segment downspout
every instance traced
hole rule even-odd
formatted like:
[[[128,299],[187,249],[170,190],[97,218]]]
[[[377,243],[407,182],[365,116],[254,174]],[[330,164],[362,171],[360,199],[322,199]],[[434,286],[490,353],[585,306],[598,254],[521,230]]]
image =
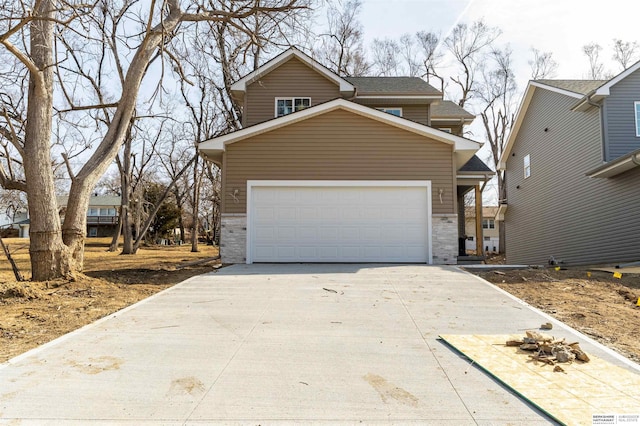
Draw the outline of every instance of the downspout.
[[[600,118],[602,149],[602,159],[606,162],[607,155],[605,143],[604,120],[602,116],[602,106],[599,104],[592,101],[591,98],[595,92],[594,90],[586,95],[586,102],[591,106],[598,108],[600,112]]]

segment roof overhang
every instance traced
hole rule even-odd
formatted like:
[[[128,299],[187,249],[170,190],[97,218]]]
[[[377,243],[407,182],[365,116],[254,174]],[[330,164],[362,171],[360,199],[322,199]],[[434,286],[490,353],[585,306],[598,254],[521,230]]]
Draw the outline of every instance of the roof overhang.
[[[631,74],[640,69],[640,60],[617,75],[598,88],[583,96],[580,101],[571,109],[575,111],[586,111],[600,102],[605,98],[610,95],[610,89],[616,84],[627,77]]]
[[[640,149],[635,151],[589,171],[586,175],[593,178],[611,178],[636,167],[640,167]]]
[[[344,95],[352,95],[355,91],[355,86],[339,76],[309,56],[294,47],[291,47],[281,54],[275,57],[258,68],[232,84],[230,88],[233,95],[237,98],[241,98],[248,85],[258,80],[290,59],[294,57],[298,59],[328,79],[336,83],[339,87],[340,92]]]
[[[472,123],[475,120],[476,116],[470,117],[437,117],[431,116],[431,123],[435,122],[454,125],[455,124],[463,124],[467,125]]]
[[[218,162],[227,145],[321,115],[336,110],[344,110],[426,137],[448,144],[453,146],[457,164],[465,164],[482,145],[482,143],[451,134],[422,124],[346,100],[339,98],[307,109],[280,117],[202,142],[198,147],[199,151],[214,162]]]
[[[581,99],[583,96],[574,92],[551,86],[535,81],[529,81],[528,85],[517,112],[516,117],[502,154],[498,163],[497,170],[506,170],[506,162],[516,140],[531,101],[536,90],[540,88],[564,95],[576,99]]]

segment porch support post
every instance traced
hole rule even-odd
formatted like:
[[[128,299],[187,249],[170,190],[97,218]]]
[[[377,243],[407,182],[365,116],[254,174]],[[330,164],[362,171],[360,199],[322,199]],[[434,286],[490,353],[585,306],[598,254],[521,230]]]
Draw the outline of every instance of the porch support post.
[[[484,256],[483,246],[484,242],[483,233],[482,220],[483,222],[482,211],[482,194],[480,184],[476,184],[475,187],[475,214],[476,224],[475,222],[476,230],[476,256]]]

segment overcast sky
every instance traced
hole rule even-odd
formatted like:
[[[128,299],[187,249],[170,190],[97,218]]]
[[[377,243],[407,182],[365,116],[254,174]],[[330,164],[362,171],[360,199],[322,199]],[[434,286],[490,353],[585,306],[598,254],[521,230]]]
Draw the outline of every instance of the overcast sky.
[[[555,78],[562,79],[576,79],[587,78],[588,60],[582,52],[582,46],[595,41],[603,47],[601,55],[606,69],[614,75],[621,71],[612,59],[612,40],[616,38],[625,41],[640,41],[637,13],[628,7],[635,2],[631,0],[612,0],[606,1],[582,0],[363,0],[363,4],[360,19],[364,28],[365,46],[370,46],[372,39],[389,37],[397,40],[400,35],[424,30],[439,33],[444,39],[458,22],[471,22],[482,19],[489,25],[498,27],[503,31],[497,43],[510,45],[513,52],[513,62],[519,93],[524,92],[531,73],[528,62],[532,57],[531,48],[552,52],[558,67]],[[474,134],[470,136],[474,140],[485,141],[479,118],[470,129]],[[485,191],[485,203],[495,204],[496,192],[494,187]],[[484,161],[488,161],[488,144],[478,153]]]
[[[364,0],[361,16],[367,45],[375,38],[391,37],[396,39],[402,34],[424,30],[438,32],[444,36],[459,22],[471,22],[483,18],[487,24],[501,28],[503,33],[499,39],[500,43],[509,43],[513,51],[519,89],[523,90],[530,76],[530,69],[527,62],[532,57],[530,49],[534,47],[542,51],[551,51],[559,65],[556,78],[569,79],[586,78],[588,63],[581,46],[591,42],[596,42],[603,46],[602,56],[615,75],[619,71],[611,61],[611,46],[613,37],[631,42],[640,39],[638,28],[638,14],[629,7],[636,2],[632,0],[537,0],[533,1],[515,0]]]

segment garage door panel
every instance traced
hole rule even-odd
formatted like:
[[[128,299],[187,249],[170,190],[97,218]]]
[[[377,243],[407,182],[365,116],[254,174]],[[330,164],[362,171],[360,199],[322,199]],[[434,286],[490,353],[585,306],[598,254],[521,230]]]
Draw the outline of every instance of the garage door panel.
[[[360,187],[328,186],[297,186],[281,187],[257,186],[252,188],[248,229],[250,240],[251,261],[258,262],[428,262],[428,192],[426,186],[368,186]]]

